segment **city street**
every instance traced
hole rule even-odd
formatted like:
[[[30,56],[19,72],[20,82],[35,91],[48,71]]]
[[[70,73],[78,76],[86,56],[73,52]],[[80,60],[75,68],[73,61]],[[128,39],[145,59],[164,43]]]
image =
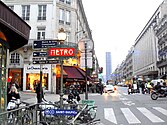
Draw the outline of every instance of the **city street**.
[[[115,93],[107,94],[99,95],[101,94],[89,94],[89,99],[95,100],[95,105],[98,105],[97,118],[101,118],[101,124],[104,125],[116,125],[114,124],[121,125],[127,125],[131,124],[140,125],[167,125],[167,98],[162,98],[155,101],[150,99],[150,95],[146,94],[144,95],[139,93],[128,95],[127,92],[127,88],[125,87],[117,87],[117,91]]]
[[[89,100],[94,100],[96,105],[98,106],[97,112],[97,116],[96,118],[101,120],[101,123],[97,125],[127,125],[131,124],[136,125],[166,125],[167,123],[167,98],[160,98],[157,100],[151,100],[150,95],[148,94],[144,94],[144,95],[139,93],[127,95],[127,87],[117,87],[117,89],[114,93],[106,94],[101,95],[97,93],[89,93]],[[36,101],[36,94],[34,93],[22,92],[21,94],[22,100],[23,100],[29,103],[35,103]],[[45,97],[48,101],[58,101],[59,99],[59,95],[51,94],[47,93],[46,92]],[[81,93],[81,98],[84,99],[86,95],[82,94]],[[65,98],[67,98],[67,95],[64,95]]]

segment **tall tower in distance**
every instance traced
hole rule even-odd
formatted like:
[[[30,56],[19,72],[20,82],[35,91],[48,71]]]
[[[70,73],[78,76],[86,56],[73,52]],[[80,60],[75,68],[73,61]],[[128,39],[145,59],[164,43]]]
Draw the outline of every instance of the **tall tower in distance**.
[[[111,54],[111,52],[106,52],[106,81],[111,79],[112,67]]]

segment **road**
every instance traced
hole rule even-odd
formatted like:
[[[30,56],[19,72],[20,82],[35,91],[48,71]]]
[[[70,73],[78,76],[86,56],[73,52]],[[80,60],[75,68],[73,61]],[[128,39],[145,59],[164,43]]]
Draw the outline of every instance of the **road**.
[[[101,94],[89,94],[89,100],[95,100],[95,105],[97,105],[98,106],[97,117],[101,119],[101,125],[131,125],[129,124],[138,125],[167,125],[167,98],[162,98],[155,101],[156,100],[151,100],[149,93],[144,95],[139,93],[128,95],[127,92],[127,88],[125,87],[117,87],[117,91],[115,93],[107,94],[99,95]]]

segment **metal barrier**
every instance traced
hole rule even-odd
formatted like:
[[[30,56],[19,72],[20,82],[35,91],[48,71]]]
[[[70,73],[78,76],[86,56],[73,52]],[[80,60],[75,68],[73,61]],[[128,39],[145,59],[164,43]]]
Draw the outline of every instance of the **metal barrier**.
[[[60,105],[56,104],[45,104],[39,103],[41,104],[33,104],[28,106],[20,107],[20,108],[5,112],[1,113],[0,114],[0,125],[48,125],[46,124],[53,125],[75,125],[77,119],[80,114],[86,107],[86,105],[80,104],[64,104],[63,106],[63,110],[77,109],[77,114],[75,115],[55,115],[55,113],[51,114],[47,114],[47,111],[58,110],[60,110]]]

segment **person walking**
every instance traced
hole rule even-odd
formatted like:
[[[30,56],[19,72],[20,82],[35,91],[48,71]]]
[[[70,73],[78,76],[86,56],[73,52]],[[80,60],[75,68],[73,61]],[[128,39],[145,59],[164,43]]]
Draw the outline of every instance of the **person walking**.
[[[43,98],[44,100],[44,95],[42,85],[41,87],[40,82],[38,82],[38,83],[35,90],[36,91],[37,99],[37,103],[41,103],[42,101]]]
[[[142,94],[145,94],[145,82],[144,81],[142,82],[140,87],[141,87]]]
[[[152,88],[151,83],[149,80],[147,84],[148,94],[150,94]]]

